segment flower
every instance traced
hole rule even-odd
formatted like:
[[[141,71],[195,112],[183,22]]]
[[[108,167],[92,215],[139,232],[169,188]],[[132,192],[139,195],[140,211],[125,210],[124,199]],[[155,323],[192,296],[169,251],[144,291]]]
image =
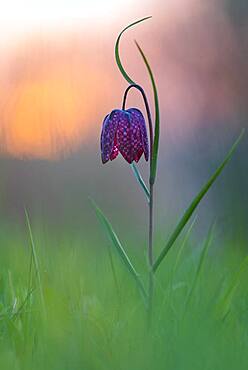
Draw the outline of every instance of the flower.
[[[120,152],[126,161],[131,164],[133,161],[138,162],[144,152],[145,161],[148,161],[149,155],[148,139],[145,121],[142,112],[134,107],[126,110],[116,109],[106,116],[103,122],[101,137],[101,152],[102,162],[105,163],[116,158]]]

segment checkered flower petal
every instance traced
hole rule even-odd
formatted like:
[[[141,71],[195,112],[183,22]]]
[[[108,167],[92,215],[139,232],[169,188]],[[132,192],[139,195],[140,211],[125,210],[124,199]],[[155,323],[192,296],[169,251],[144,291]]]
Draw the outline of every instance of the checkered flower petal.
[[[136,150],[136,154],[137,154],[134,159],[138,162],[138,161],[140,157],[143,153],[144,151],[144,155],[147,162],[149,158],[149,148],[148,139],[145,120],[141,111],[136,108],[131,108],[126,111],[130,113],[131,117],[132,124],[134,127],[138,127],[137,131],[136,138],[134,138],[134,146],[137,146]],[[136,156],[140,153],[140,151],[142,147],[142,151],[140,156]]]
[[[112,160],[117,157],[118,153],[118,150],[116,140],[116,131],[121,118],[123,114],[123,111],[119,110],[116,109],[106,116],[103,122],[103,124],[101,136],[101,152],[102,162],[105,163],[110,160]]]
[[[149,154],[148,140],[145,122],[143,115],[137,108],[132,108],[127,110],[114,110],[104,119],[101,137],[101,146],[102,162],[105,163],[109,160],[115,159],[120,151],[126,161],[131,164],[134,161],[138,162],[144,152],[145,159],[148,160]]]
[[[125,119],[121,120],[118,126],[117,131],[117,145],[120,152],[126,161],[131,164],[133,160],[133,153],[132,132],[132,128],[131,123],[130,116],[126,111],[125,113]]]

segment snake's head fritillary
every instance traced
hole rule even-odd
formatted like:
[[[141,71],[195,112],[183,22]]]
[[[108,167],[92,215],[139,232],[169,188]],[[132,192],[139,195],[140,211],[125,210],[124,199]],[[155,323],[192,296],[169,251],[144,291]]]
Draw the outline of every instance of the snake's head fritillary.
[[[101,137],[101,152],[102,162],[105,163],[116,158],[119,152],[120,152],[126,161],[131,164],[133,161],[138,162],[144,152],[145,161],[148,161],[149,155],[149,150],[147,133],[145,120],[141,111],[135,108],[131,108],[126,110],[122,110],[116,109],[106,116],[103,122]]]

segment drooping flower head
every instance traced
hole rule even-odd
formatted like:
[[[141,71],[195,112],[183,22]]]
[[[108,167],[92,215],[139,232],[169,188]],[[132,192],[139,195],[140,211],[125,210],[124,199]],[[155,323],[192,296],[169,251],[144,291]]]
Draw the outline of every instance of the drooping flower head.
[[[101,137],[101,152],[102,162],[105,163],[116,158],[119,152],[120,152],[126,161],[131,164],[133,161],[138,162],[144,152],[145,161],[148,161],[149,155],[149,150],[147,133],[145,121],[142,112],[134,107],[126,110],[116,109],[106,116],[103,122]]]

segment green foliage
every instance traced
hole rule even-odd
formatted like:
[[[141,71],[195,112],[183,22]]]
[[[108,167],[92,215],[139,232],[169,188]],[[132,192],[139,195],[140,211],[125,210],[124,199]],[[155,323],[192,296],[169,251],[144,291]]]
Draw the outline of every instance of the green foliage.
[[[120,58],[119,47],[121,37],[124,32],[133,26],[137,24],[150,18],[152,17],[150,16],[148,16],[134,22],[124,28],[120,33],[116,41],[115,48],[115,57],[117,65],[121,73],[126,81],[130,84],[135,84],[135,83],[129,76],[126,72],[123,66]]]
[[[29,283],[28,287],[27,298],[25,299],[25,303],[29,296],[30,296],[32,289],[32,285],[31,287],[32,281],[32,268],[34,264],[35,272],[35,278],[37,279],[41,302],[43,308],[45,313],[45,306],[44,302],[42,285],[41,281],[39,268],[38,259],[36,251],[36,247],[34,241],[33,234],[29,217],[28,212],[25,208],[25,214],[28,231],[29,236],[30,240],[31,253],[29,271]]]
[[[113,229],[112,225],[111,224],[103,213],[93,200],[91,200],[91,202],[95,210],[96,214],[104,229],[107,235],[118,254],[120,258],[128,270],[131,275],[134,279],[144,298],[147,299],[147,294],[145,290],[142,282],[138,274],[126,253],[121,243]]]
[[[160,117],[159,102],[157,89],[154,76],[152,70],[146,57],[143,51],[137,42],[136,40],[135,42],[137,47],[140,53],[147,68],[152,85],[154,98],[155,114],[155,130],[154,135],[153,150],[151,166],[150,183],[154,184],[156,176],[157,168],[157,163],[159,146],[160,128]]]
[[[150,193],[140,173],[137,167],[133,162],[131,165],[131,167],[132,169],[136,179],[144,193],[147,199],[147,200],[149,204],[150,198]]]
[[[211,253],[206,253],[197,284],[192,288],[199,259],[199,246],[191,233],[185,244],[174,275],[170,299],[166,298],[171,283],[170,276],[181,246],[178,242],[166,260],[166,267],[160,271],[158,284],[154,298],[152,327],[148,333],[146,323],[146,311],[140,299],[139,293],[123,267],[119,262],[120,257],[118,253],[113,253],[113,261],[119,286],[117,291],[107,252],[108,241],[103,238],[99,245],[93,245],[88,242],[85,233],[68,233],[62,230],[60,235],[54,235],[47,230],[45,236],[46,244],[42,233],[37,232],[37,227],[33,224],[33,234],[44,296],[46,315],[40,303],[40,295],[38,287],[31,294],[28,305],[23,303],[26,297],[28,282],[30,249],[27,245],[27,233],[10,233],[6,235],[0,230],[1,249],[0,270],[0,361],[1,369],[8,370],[76,370],[80,369],[95,370],[151,370],[169,370],[216,369],[235,370],[238,364],[239,370],[248,369],[248,353],[246,347],[248,331],[248,321],[246,311],[248,305],[247,284],[248,273],[246,253],[242,245],[246,246],[247,240],[241,236],[229,245],[221,239],[217,227],[211,247]],[[228,315],[216,315],[217,309],[224,301],[228,301]],[[192,292],[186,315],[183,316],[185,302],[190,291]],[[137,257],[145,264],[140,246],[140,253]]]
[[[244,134],[244,129],[241,133],[233,145],[230,150],[221,164],[193,200],[187,209],[174,230],[171,235],[168,241],[155,262],[153,266],[153,270],[155,273],[161,263],[164,259],[185,226],[202,199],[211,187],[223,170],[226,165],[229,161],[233,155]]]
[[[203,268],[204,262],[206,259],[209,247],[210,247],[212,241],[214,228],[215,225],[213,224],[209,231],[208,235],[205,242],[201,253],[200,256],[196,271],[190,290],[186,300],[185,307],[185,312],[186,312],[190,301],[199,278]]]
[[[234,276],[225,294],[217,306],[216,313],[217,311],[217,316],[222,319],[226,318],[230,311],[231,305],[235,294],[238,288],[241,281],[242,277],[246,270],[247,272],[248,270],[248,256],[246,256],[240,265],[237,272]]]

